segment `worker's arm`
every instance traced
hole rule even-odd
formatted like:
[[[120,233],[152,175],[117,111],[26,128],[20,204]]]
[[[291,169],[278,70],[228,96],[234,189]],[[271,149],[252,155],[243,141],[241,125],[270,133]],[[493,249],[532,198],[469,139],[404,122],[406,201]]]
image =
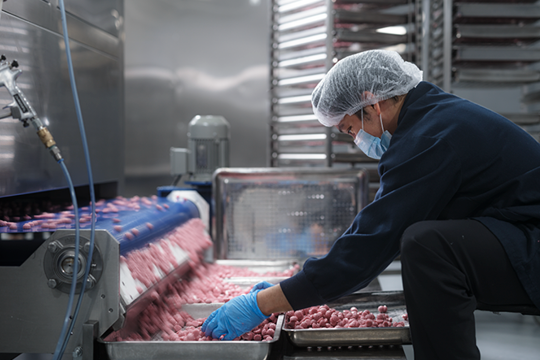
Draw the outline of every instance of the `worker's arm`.
[[[278,285],[267,288],[257,293],[257,301],[260,311],[265,315],[271,315],[272,313],[281,312],[292,310],[292,308],[284,294],[279,284]]]
[[[293,309],[302,309],[332,302],[339,298],[352,293],[366,286],[387,267],[390,262],[399,254],[402,234],[411,225],[419,221],[439,219],[462,184],[461,162],[454,149],[446,140],[431,137],[411,136],[404,143],[394,142],[379,162],[379,172],[381,177],[380,188],[374,200],[359,213],[349,228],[333,244],[329,253],[321,257],[308,259],[304,262],[303,269],[295,275],[280,282],[280,288]],[[460,210],[462,217],[465,210]]]

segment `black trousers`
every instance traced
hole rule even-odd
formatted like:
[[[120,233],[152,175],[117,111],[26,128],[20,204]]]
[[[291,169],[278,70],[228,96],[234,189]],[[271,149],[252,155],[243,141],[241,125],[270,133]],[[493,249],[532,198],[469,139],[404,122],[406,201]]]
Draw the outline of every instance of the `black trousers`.
[[[415,356],[415,360],[462,359],[480,359],[480,352],[476,345],[474,313],[479,303],[495,306],[507,305],[519,305],[534,306],[520,282],[500,242],[483,224],[474,220],[450,220],[446,221],[423,221],[410,226],[402,236],[401,255],[403,284]]]

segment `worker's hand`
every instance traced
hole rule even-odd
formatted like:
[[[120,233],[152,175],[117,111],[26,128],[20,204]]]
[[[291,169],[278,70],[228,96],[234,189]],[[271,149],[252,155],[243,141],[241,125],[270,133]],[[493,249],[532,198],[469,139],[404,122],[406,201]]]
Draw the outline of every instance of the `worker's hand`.
[[[207,336],[211,336],[215,338],[226,340],[232,340],[249,331],[257,326],[268,317],[261,312],[257,303],[257,294],[259,290],[234,298],[212,313],[203,324],[201,329]],[[222,335],[225,335],[222,339]]]
[[[250,291],[250,293],[259,290],[263,290],[268,288],[274,286],[274,284],[272,284],[266,281],[261,281],[253,286],[253,287]]]

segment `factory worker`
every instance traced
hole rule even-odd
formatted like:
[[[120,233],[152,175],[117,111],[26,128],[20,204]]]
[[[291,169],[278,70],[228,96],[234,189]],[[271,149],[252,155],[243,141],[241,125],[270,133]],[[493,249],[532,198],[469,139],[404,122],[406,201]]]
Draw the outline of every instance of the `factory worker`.
[[[301,272],[277,285],[258,284],[250,294],[237,297],[212,314],[202,327],[206,334],[231,339],[253,328],[272,313],[328,303],[365,287],[401,253],[403,286],[416,359],[480,359],[475,339],[474,310],[518,305],[540,308],[540,144],[518,126],[492,111],[445,92],[430,83],[421,81],[422,73],[414,64],[406,62],[395,52],[376,50],[352,55],[338,62],[312,92],[313,111],[324,126],[334,126],[353,137],[357,146],[369,156],[379,160],[380,188],[373,201],[358,214],[352,224],[335,243],[327,255],[307,260]]]

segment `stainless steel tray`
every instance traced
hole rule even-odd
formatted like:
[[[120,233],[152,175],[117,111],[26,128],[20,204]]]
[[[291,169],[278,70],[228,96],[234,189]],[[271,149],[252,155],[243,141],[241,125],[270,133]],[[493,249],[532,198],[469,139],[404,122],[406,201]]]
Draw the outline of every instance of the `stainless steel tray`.
[[[252,271],[259,273],[264,273],[272,271],[277,271],[281,272],[292,268],[296,264],[300,262],[300,260],[289,259],[285,260],[243,260],[225,259],[215,260],[215,264],[246,268]]]
[[[269,277],[262,276],[258,277],[232,277],[223,279],[224,281],[238,286],[243,289],[246,289],[260,282],[264,281],[268,282],[272,284],[277,284],[290,277]]]
[[[165,360],[175,360],[179,359],[186,360],[214,359],[235,360],[248,360],[267,359],[269,355],[272,345],[279,340],[283,325],[284,315],[279,315],[273,340],[269,341],[152,341],[137,341],[107,342],[100,340],[104,345],[110,360],[135,360],[139,359],[144,360],[154,359]],[[182,309],[189,313],[194,317],[207,316],[222,304],[191,304]]]
[[[300,330],[283,328],[284,333],[294,345],[301,347],[353,346],[376,345],[389,345],[412,344],[409,325],[404,327],[378,328],[373,328],[307,329]],[[370,293],[358,293],[339,299],[339,301],[327,305],[340,311],[354,306],[361,310],[369,310],[376,313],[378,305],[388,305],[388,314],[397,321],[401,321],[401,315],[406,313],[403,292],[374,292]]]
[[[282,271],[293,269],[295,274],[297,270],[293,268],[295,264],[299,264],[301,260],[232,260],[224,259],[222,260],[216,260],[215,263],[221,265],[245,268],[254,272],[262,274],[259,276],[236,276],[223,279],[224,281],[238,286],[244,289],[246,289],[262,281],[266,281],[272,284],[276,284],[290,277],[287,276],[263,276],[263,274],[270,272],[284,272]]]

